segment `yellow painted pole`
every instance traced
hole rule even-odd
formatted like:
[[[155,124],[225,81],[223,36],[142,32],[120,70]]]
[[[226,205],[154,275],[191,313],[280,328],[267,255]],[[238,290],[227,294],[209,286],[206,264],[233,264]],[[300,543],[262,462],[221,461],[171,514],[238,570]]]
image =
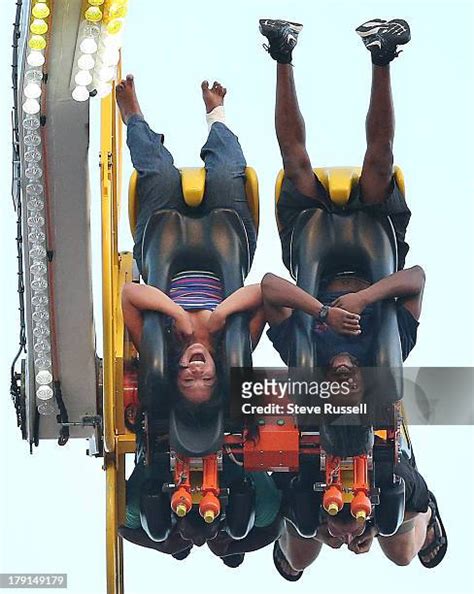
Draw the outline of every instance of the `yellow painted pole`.
[[[123,565],[123,543],[118,534],[118,525],[123,519],[125,507],[125,455],[118,451],[119,432],[117,424],[117,402],[123,391],[121,370],[117,364],[122,362],[123,323],[120,317],[116,316],[120,302],[118,239],[118,231],[120,204],[122,138],[115,99],[113,93],[101,101],[101,153],[100,157],[101,179],[102,246],[103,366],[104,462],[106,476],[106,534],[107,594],[124,594]]]

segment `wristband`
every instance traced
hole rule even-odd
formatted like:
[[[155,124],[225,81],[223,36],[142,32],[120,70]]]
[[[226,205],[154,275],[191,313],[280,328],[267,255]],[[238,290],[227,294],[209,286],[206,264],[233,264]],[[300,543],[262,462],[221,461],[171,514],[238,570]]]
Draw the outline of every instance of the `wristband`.
[[[318,315],[319,322],[320,321],[324,323],[327,321],[328,313],[329,315],[330,306],[326,305],[323,305]]]

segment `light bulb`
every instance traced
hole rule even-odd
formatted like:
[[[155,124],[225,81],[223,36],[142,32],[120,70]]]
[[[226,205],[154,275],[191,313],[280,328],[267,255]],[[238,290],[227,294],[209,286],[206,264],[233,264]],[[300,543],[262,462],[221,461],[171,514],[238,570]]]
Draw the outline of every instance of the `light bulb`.
[[[40,120],[38,117],[28,116],[23,119],[23,127],[28,130],[37,130],[40,126]]]
[[[36,393],[37,397],[41,400],[50,400],[53,396],[53,391],[51,387],[47,385],[42,385],[37,389]]]
[[[83,86],[88,86],[92,81],[92,76],[89,70],[81,70],[76,74],[75,79],[75,81],[76,85]]]
[[[97,85],[96,90],[99,97],[99,98],[103,98],[108,96],[111,93],[112,89],[112,85],[109,83],[103,83],[101,82]]]
[[[123,25],[123,20],[117,18],[112,20],[107,24],[106,29],[109,34],[114,35],[118,34],[122,29]]]
[[[37,310],[33,312],[32,317],[35,322],[47,322],[49,319],[49,311]],[[39,366],[43,367],[42,365]]]
[[[41,152],[36,149],[32,148],[31,148],[26,151],[25,151],[24,155],[25,161],[30,162],[38,162],[40,161],[42,157]]]
[[[83,86],[76,86],[72,93],[72,97],[77,101],[79,102],[83,102],[88,100],[90,95],[88,90],[87,87]]]
[[[57,413],[57,412],[52,400],[47,400],[49,401],[43,401],[39,403],[37,407],[38,413],[42,416],[50,416]]]
[[[94,58],[91,55],[85,54],[78,59],[78,65],[81,70],[90,70],[94,68],[95,62]]]
[[[30,267],[30,271],[32,275],[37,275],[46,274],[47,270],[47,267],[45,263],[41,260],[34,260],[32,265]]]
[[[36,382],[41,385],[48,384],[52,382],[53,378],[51,372],[47,370],[42,370],[37,373],[36,378]]]
[[[42,173],[43,173],[41,168],[34,164],[30,164],[25,170],[25,176],[28,180],[35,181],[36,181],[42,177]]]
[[[31,198],[31,199],[27,201],[27,209],[31,211],[32,212],[36,212],[41,211],[44,207],[44,201],[39,198]]]
[[[108,82],[114,79],[115,75],[115,69],[111,67],[105,66],[101,68],[100,69],[98,75],[99,80],[102,82]]]
[[[39,307],[48,306],[48,297],[45,295],[35,295],[31,300],[32,304],[36,307]]]
[[[49,340],[45,339],[38,339],[34,344],[34,349],[38,354],[49,353],[51,349],[50,343]]]
[[[37,368],[47,369],[51,367],[51,359],[49,355],[47,354],[37,354],[34,359],[34,363]]]
[[[102,52],[101,58],[104,64],[108,66],[116,66],[119,62],[120,58],[120,54],[118,50],[114,48],[106,48],[103,53]]]
[[[31,183],[26,186],[26,193],[31,196],[37,196],[42,194],[44,189],[42,185],[42,184],[35,183]]]
[[[44,226],[45,221],[43,217],[37,215],[33,215],[29,217],[28,216],[27,222],[28,226],[34,228],[39,228],[43,226]]]
[[[103,2],[106,0],[88,0],[88,3],[92,6],[100,6],[105,3]]]
[[[34,337],[39,338],[43,338],[49,337],[50,333],[49,329],[46,324],[42,323],[38,324],[37,324],[33,331],[33,333]]]
[[[98,47],[97,43],[93,38],[89,37],[88,37],[84,39],[83,40],[80,45],[80,50],[85,54],[93,54],[97,52]]]
[[[45,58],[43,54],[39,51],[32,51],[28,54],[27,59],[27,61],[30,66],[34,67],[38,67],[42,66],[45,62]]]
[[[35,83],[41,83],[43,79],[43,74],[41,70],[37,69],[28,69],[25,73],[24,77],[25,81]]]
[[[46,248],[42,245],[35,244],[30,250],[29,255],[31,259],[36,258],[43,258],[47,256]],[[43,295],[41,295],[37,297],[43,297]],[[35,299],[36,296],[31,300]]]
[[[24,142],[25,146],[31,146],[36,147],[40,145],[41,143],[41,137],[37,134],[32,133],[24,136]]]
[[[44,232],[40,231],[42,230],[35,229],[28,233],[28,239],[31,243],[35,244],[39,244],[45,241],[46,238]]]
[[[46,39],[40,35],[32,35],[29,40],[28,44],[31,49],[34,50],[43,50],[46,48],[47,42],[46,44]]]
[[[122,44],[122,35],[120,32],[119,34],[113,35],[107,34],[102,37],[102,43],[104,48],[117,49],[117,50],[121,48]]]
[[[108,11],[108,15],[110,19],[121,18],[125,17],[128,11],[128,6],[125,4],[121,5],[117,2],[113,2],[110,6]]]
[[[39,113],[40,109],[40,104],[36,99],[32,99],[28,98],[23,104],[23,111],[29,115],[33,115]]]
[[[37,2],[35,6],[34,6],[32,10],[32,14],[35,18],[39,19],[43,19],[47,18],[50,14],[50,10],[48,6],[45,2]]]
[[[41,19],[34,19],[30,26],[30,29],[33,34],[40,35],[44,35],[48,30],[48,25],[45,20]]]
[[[103,16],[102,12],[100,8],[96,6],[90,6],[86,11],[84,17],[85,15],[85,19],[91,22],[99,22],[102,20]]]
[[[86,23],[83,28],[82,32],[84,37],[88,37],[97,38],[100,36],[101,31],[100,26],[89,23]]]
[[[48,287],[46,279],[41,277],[36,277],[31,283],[31,287],[35,290],[44,290]]]
[[[36,99],[40,97],[42,92],[41,86],[38,84],[33,82],[29,82],[24,88],[24,93],[26,97],[32,99]]]

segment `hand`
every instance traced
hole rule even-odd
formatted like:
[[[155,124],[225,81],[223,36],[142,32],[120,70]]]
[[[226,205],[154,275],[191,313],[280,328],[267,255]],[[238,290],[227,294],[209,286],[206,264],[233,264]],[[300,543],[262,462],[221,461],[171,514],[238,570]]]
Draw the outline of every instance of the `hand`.
[[[348,293],[339,297],[331,303],[332,306],[341,308],[353,313],[358,314],[362,313],[362,312],[368,304],[365,298],[364,291],[363,290],[353,293]]]
[[[176,315],[174,319],[175,323],[174,328],[178,338],[185,342],[192,338],[194,331],[192,322],[191,317],[188,312],[183,309],[183,310]]]
[[[220,311],[218,306],[212,313],[208,320],[207,325],[208,331],[212,334],[216,334],[221,331],[222,331],[225,326],[226,321],[227,317]]]
[[[331,306],[329,309],[328,315],[326,319],[328,325],[337,332],[344,335],[355,336],[359,335],[361,333],[360,324],[360,317],[358,314],[352,313],[341,308]]]
[[[373,526],[369,526],[371,527],[367,527],[363,534],[359,536],[354,538],[348,546],[349,550],[357,554],[367,553],[370,549],[374,538],[377,533],[377,529]]]

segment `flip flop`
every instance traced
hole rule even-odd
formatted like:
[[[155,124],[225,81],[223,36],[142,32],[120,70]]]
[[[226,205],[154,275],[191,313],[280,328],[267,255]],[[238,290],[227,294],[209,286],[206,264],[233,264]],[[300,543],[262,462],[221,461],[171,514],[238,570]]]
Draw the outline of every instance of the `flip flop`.
[[[275,541],[273,551],[273,559],[275,567],[281,576],[288,581],[293,582],[297,581],[301,578],[303,574],[303,570],[299,571],[296,575],[285,572],[281,566],[281,562],[283,561],[289,564],[278,542],[279,541]]]
[[[434,532],[434,538],[432,542],[424,548],[419,551],[418,556],[422,565],[427,568],[434,568],[442,561],[446,553],[448,544],[446,532],[440,516],[439,511],[435,497],[431,491],[429,491],[430,498],[429,502],[429,506],[432,510],[432,514],[427,528],[427,532],[432,528]],[[435,556],[428,561],[423,560],[424,557],[439,547],[439,549]]]

